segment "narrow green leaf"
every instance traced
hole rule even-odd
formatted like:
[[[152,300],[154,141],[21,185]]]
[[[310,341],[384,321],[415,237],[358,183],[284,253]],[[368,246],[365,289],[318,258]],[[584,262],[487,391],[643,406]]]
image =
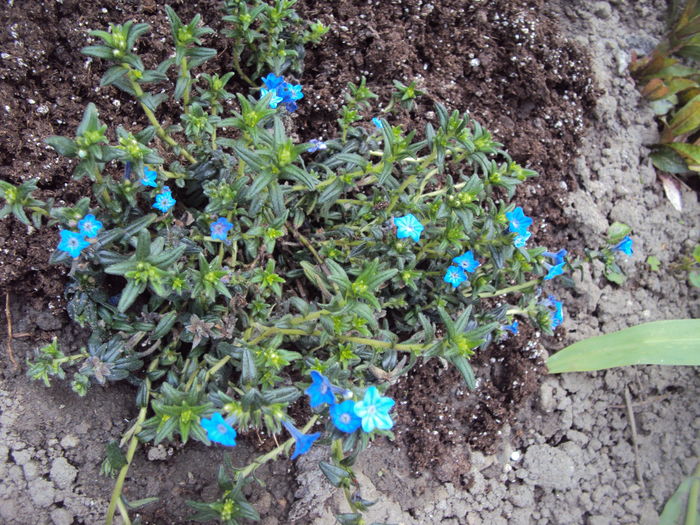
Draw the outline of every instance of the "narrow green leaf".
[[[467,359],[464,356],[458,355],[450,358],[450,362],[458,369],[462,376],[467,386],[470,390],[474,390],[476,386],[476,381],[474,373],[472,368]]]
[[[692,99],[676,113],[670,123],[670,130],[677,136],[692,132],[700,127],[700,95],[697,95]]]
[[[700,319],[688,319],[651,322],[632,327],[613,333],[590,338],[573,344],[550,357],[546,362],[550,373],[602,370],[614,367],[638,364],[679,365],[700,365]]]
[[[348,472],[344,469],[336,466],[324,461],[319,462],[319,466],[322,472],[333,486],[338,487],[346,480],[350,477],[349,476]]]

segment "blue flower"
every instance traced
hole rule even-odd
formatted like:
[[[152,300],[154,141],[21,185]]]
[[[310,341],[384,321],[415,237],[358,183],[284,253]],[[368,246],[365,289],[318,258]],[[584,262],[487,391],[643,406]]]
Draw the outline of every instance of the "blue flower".
[[[293,101],[287,101],[289,102],[285,102],[285,107],[289,113],[296,111],[297,108],[298,110],[298,105]]]
[[[362,424],[362,419],[355,414],[354,410],[356,403],[351,400],[346,400],[341,403],[330,406],[330,414],[333,422],[336,427],[343,432],[348,433],[354,433]]]
[[[373,119],[372,117],[372,122],[378,130],[383,128],[383,124],[382,122],[378,117],[374,117]]]
[[[302,92],[302,85],[292,85],[288,83],[284,83],[282,87],[283,93],[284,93],[283,98],[294,101],[302,99],[304,96]]]
[[[157,187],[157,183],[156,180],[157,176],[157,172],[148,168],[149,167],[144,167],[143,175],[140,180],[141,184],[145,186],[153,187]]]
[[[229,231],[233,226],[233,224],[223,217],[219,217],[215,222],[210,225],[211,235],[212,239],[217,240],[225,240]]]
[[[87,214],[83,219],[78,222],[78,227],[81,234],[88,238],[92,238],[96,236],[103,227],[102,222],[98,221],[93,214]]]
[[[550,280],[557,276],[562,274],[564,268],[565,262],[561,262],[560,264],[552,265],[545,265],[549,266],[549,270],[547,274],[544,278],[544,280]]]
[[[522,236],[527,232],[527,228],[533,223],[532,219],[524,215],[523,211],[521,207],[517,207],[511,212],[507,212],[506,217],[509,222],[509,230],[511,233],[515,233]]]
[[[73,232],[66,230],[60,230],[61,241],[58,245],[57,249],[67,253],[74,259],[78,258],[82,250],[91,244],[87,241],[82,233]]]
[[[365,432],[371,432],[375,429],[386,430],[391,429],[393,425],[391,418],[388,413],[395,404],[394,400],[388,397],[381,396],[375,386],[370,386],[366,391],[364,399],[356,403],[354,407],[355,414],[362,419],[362,427]]]
[[[269,90],[261,87],[261,100],[269,93],[273,93],[272,97],[269,102],[269,107],[275,109],[277,108],[279,103],[283,102],[283,98],[278,95],[277,91],[273,90]]]
[[[551,323],[550,327],[553,330],[560,325],[563,321],[563,307],[562,302],[557,300],[553,295],[549,295],[547,299],[543,301],[543,304],[548,307],[551,311]]]
[[[124,179],[128,180],[130,177],[132,169],[132,165],[130,161],[125,162],[124,171]]]
[[[393,221],[397,229],[397,238],[401,239],[409,237],[415,242],[419,242],[421,233],[424,229],[424,227],[413,214],[409,214],[402,217],[394,218]]]
[[[629,236],[625,236],[613,249],[615,251],[619,251],[629,256],[633,255],[632,245],[633,247],[633,240]]]
[[[312,139],[308,142],[312,145],[307,149],[307,152],[312,153],[317,152],[315,151],[323,150],[327,149],[327,145],[324,142],[319,139]]]
[[[314,370],[310,372],[312,383],[304,392],[311,398],[309,402],[311,407],[314,408],[324,403],[327,403],[332,406],[335,402],[334,388],[329,379],[320,373]]]
[[[270,72],[267,76],[262,78],[263,81],[268,90],[273,90],[279,86],[284,83],[283,77],[277,76]]]
[[[519,331],[518,326],[518,321],[514,320],[510,325],[506,325],[502,326],[502,329],[507,331],[515,335],[517,335]]]
[[[549,257],[553,259],[553,264],[558,265],[564,262],[567,251],[566,249],[562,249],[555,253],[547,251],[543,253],[544,256]]]
[[[169,190],[164,189],[162,193],[156,195],[155,200],[153,207],[165,213],[171,208],[175,205],[176,201]]]
[[[516,235],[513,244],[516,248],[524,247],[526,243],[531,236],[531,232],[525,231],[524,233]]]
[[[460,267],[466,272],[471,273],[475,271],[481,264],[477,261],[475,259],[472,251],[468,251],[461,256],[453,258],[453,262]]]
[[[467,276],[462,268],[457,266],[450,266],[447,271],[443,279],[446,283],[451,284],[453,288],[457,288],[461,283],[467,280]]]
[[[227,423],[219,412],[213,414],[210,419],[202,418],[200,422],[201,426],[206,430],[208,439],[221,444],[232,447],[236,445],[236,441],[235,441],[237,434],[234,428]]]
[[[293,460],[299,456],[308,452],[315,441],[321,436],[320,432],[308,435],[304,434],[287,421],[283,419],[282,423],[295,441],[295,448],[291,458]]]

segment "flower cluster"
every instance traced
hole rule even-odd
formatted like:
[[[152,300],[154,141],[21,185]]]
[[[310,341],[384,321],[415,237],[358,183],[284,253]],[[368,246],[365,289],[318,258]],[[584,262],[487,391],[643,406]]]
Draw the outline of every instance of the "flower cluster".
[[[293,85],[285,81],[283,77],[277,76],[270,72],[266,77],[263,77],[264,87],[261,87],[261,99],[271,93],[273,94],[268,105],[273,109],[277,108],[280,103],[284,104],[287,111],[294,112],[298,107],[296,101],[303,98],[302,85]]]
[[[446,283],[450,284],[456,289],[461,283],[467,280],[467,273],[472,273],[482,264],[476,260],[471,250],[453,259],[454,265],[449,267],[443,279]]]
[[[394,404],[394,400],[380,395],[375,386],[369,386],[362,401],[356,402],[350,399],[345,399],[342,403],[336,404],[335,394],[341,394],[345,397],[351,396],[352,392],[333,385],[328,378],[316,371],[311,371],[312,383],[304,392],[310,397],[310,405],[313,409],[325,403],[330,405],[330,413],[334,426],[339,430],[345,433],[353,433],[361,426],[364,432],[369,433],[376,429],[383,430],[390,430],[393,425],[389,412]]]
[[[565,257],[568,250],[562,249],[555,253],[547,251],[544,252],[543,255],[552,259],[552,264],[544,264],[548,268],[548,272],[544,279],[545,280],[550,280],[557,276],[562,274],[564,269],[564,265],[566,264]]]
[[[61,240],[58,245],[58,250],[68,253],[74,259],[78,258],[83,249],[90,245],[89,239],[94,239],[103,227],[103,223],[96,219],[93,214],[87,214],[83,219],[78,222],[79,232],[74,232],[64,229],[60,231]]]
[[[517,207],[511,212],[507,212],[506,217],[509,222],[509,230],[511,233],[515,233],[514,246],[517,247],[524,247],[531,234],[528,230],[533,221],[530,217],[525,216],[521,207]]]

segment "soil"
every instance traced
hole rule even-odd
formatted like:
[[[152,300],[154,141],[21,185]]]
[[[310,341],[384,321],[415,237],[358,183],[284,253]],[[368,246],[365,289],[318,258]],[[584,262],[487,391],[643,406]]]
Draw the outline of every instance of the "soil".
[[[321,20],[333,28],[321,46],[307,50],[301,82],[307,95],[293,119],[299,138],[330,137],[346,83],[366,75],[368,86],[387,103],[392,80],[417,81],[426,94],[415,113],[395,116],[396,122],[419,128],[434,118],[433,101],[470,114],[495,134],[515,160],[540,171],[541,177],[519,189],[518,202],[535,221],[536,242],[576,253],[599,244],[609,223],[617,219],[634,226],[635,254],[625,265],[630,279],[621,289],[606,282],[598,265],[586,266],[576,277],[576,287],[564,293],[567,319],[554,339],[526,332],[504,344],[495,344],[473,359],[480,387],[469,393],[457,373],[430,361],[391,389],[397,404],[397,441],[375,443],[360,462],[363,497],[383,500],[374,509],[373,520],[408,523],[651,523],[676,484],[693,468],[692,458],[698,455],[698,370],[653,367],[543,378],[542,358],[569,342],[650,320],[698,316],[697,294],[668,268],[700,238],[696,195],[686,192],[684,214],[677,213],[665,200],[644,148],[657,137],[651,114],[624,71],[631,51],[649,52],[664,26],[661,0],[600,2],[500,0],[489,2],[434,1],[320,2],[302,0],[298,7],[303,17]],[[105,67],[80,55],[88,30],[134,19],[150,23],[155,37],[141,50],[147,62],[160,60],[169,52],[160,37],[170,38],[160,1],[102,0],[90,3],[67,0],[60,2],[10,2],[1,15],[0,108],[6,115],[0,134],[0,178],[14,183],[38,176],[42,197],[70,203],[85,195],[86,185],[70,182],[71,166],[41,142],[49,134],[73,135],[87,102],[94,102],[112,129],[143,121],[134,104],[112,88],[96,89]],[[60,381],[47,390],[13,371],[6,354],[0,394],[0,516],[5,523],[93,524],[101,521],[113,481],[98,474],[104,446],[128,429],[135,393],[125,387],[112,387],[80,400]],[[46,262],[58,236],[55,230],[30,231],[12,218],[0,222],[0,292],[10,292],[15,355],[21,363],[37,345],[57,334],[69,345],[78,335],[60,313],[64,275]],[[221,451],[190,443],[185,447],[166,446],[139,451],[127,481],[126,498],[160,496],[160,502],[143,508],[144,523],[189,523],[185,499],[213,499]],[[250,497],[268,525],[280,523],[332,524],[331,513],[344,507],[319,473],[317,463],[327,452],[319,447],[294,464],[282,460],[260,472],[267,486],[249,485]],[[208,26],[222,26],[215,3],[200,6],[176,2],[174,8],[187,21],[199,10]],[[623,406],[625,388],[637,404],[636,453]],[[257,443],[241,440],[233,462],[243,464]],[[643,262],[651,253],[660,259],[665,272],[653,273]],[[225,52],[210,67],[226,68]],[[640,462],[644,478],[635,480],[635,461]],[[165,111],[160,118],[173,121],[178,115]]]

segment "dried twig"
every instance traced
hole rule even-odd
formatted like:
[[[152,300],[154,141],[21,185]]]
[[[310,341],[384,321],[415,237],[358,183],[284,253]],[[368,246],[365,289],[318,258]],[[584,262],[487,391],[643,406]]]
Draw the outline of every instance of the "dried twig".
[[[627,413],[631,429],[632,439],[635,461],[635,469],[637,480],[643,490],[645,487],[641,472],[638,450],[638,445],[637,440],[638,436],[636,427],[636,423],[632,406],[632,402],[629,388],[625,385],[624,393],[627,410]]]
[[[632,408],[636,408],[655,403],[661,401],[670,397],[672,393],[668,392],[670,393],[661,394],[649,397],[645,400],[632,403],[631,406]],[[610,408],[614,408],[618,409],[627,408],[627,404],[621,404],[619,405],[610,405],[609,409]]]
[[[6,292],[5,303],[5,311],[7,323],[7,350],[8,356],[13,365],[15,370],[19,370],[19,366],[15,358],[12,343],[13,338],[12,325],[12,319],[10,309],[10,297],[9,292]]]

